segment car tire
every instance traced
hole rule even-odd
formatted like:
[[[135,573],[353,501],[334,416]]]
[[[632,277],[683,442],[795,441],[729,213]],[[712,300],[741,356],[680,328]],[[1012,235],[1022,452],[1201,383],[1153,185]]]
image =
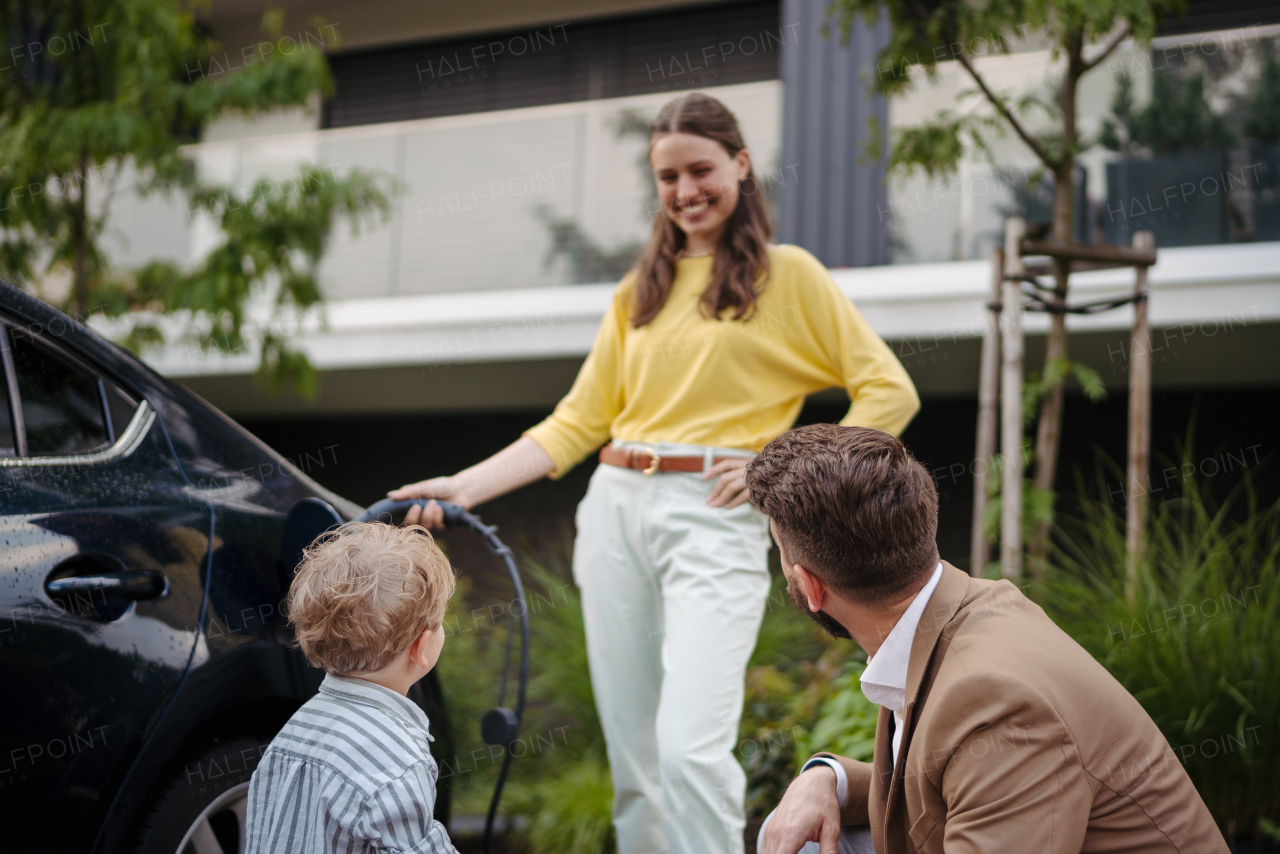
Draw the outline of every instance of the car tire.
[[[220,849],[223,854],[239,854],[244,851],[246,806],[250,778],[271,738],[256,736],[240,736],[218,741],[189,760],[161,786],[142,822],[132,852],[136,854],[202,854]]]

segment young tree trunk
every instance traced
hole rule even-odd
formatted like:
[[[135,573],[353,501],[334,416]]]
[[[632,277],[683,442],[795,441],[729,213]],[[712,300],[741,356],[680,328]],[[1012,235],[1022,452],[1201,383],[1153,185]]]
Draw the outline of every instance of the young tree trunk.
[[[1060,382],[1047,390],[1042,398],[1035,445],[1035,467],[1031,486],[1037,490],[1051,490],[1054,485],[1064,407],[1064,384]],[[1064,176],[1056,176],[1053,239],[1069,240],[1072,209],[1073,175],[1069,172]],[[1047,337],[1042,376],[1052,361],[1067,358],[1067,335],[1064,313],[1052,313]],[[1048,553],[1051,524],[1038,520],[1033,528],[1029,545],[1029,571],[1038,574]],[[1055,309],[1066,305],[1070,264],[1068,259],[1056,259],[1055,264],[1055,291],[1051,303]],[[1060,226],[1064,219],[1067,224],[1064,232]]]
[[[88,243],[87,198],[87,157],[82,154],[80,161],[80,173],[78,177],[79,194],[72,213],[72,234],[75,250],[71,313],[78,319],[83,319],[86,315],[89,299],[89,289],[87,265]]]
[[[1064,75],[1061,95],[1062,125],[1064,146],[1061,158],[1054,171],[1054,194],[1052,240],[1066,242],[1073,239],[1074,207],[1074,152],[1076,141],[1075,99],[1078,79],[1082,72],[1080,54],[1083,37],[1083,32],[1079,38],[1067,40],[1068,65]],[[1035,450],[1035,468],[1032,485],[1035,490],[1052,490],[1054,486],[1064,408],[1064,382],[1060,381],[1046,392],[1041,402]],[[1050,330],[1047,337],[1043,375],[1053,361],[1067,358],[1067,332],[1062,308],[1066,306],[1071,263],[1069,259],[1056,259],[1054,267],[1055,289],[1051,304],[1057,310],[1051,316]],[[1048,553],[1051,523],[1040,521],[1034,525],[1030,539],[1028,568],[1034,576],[1042,574]]]

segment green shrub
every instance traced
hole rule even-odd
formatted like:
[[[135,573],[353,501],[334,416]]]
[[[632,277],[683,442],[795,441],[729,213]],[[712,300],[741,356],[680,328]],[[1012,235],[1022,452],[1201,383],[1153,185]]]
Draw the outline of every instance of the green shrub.
[[[528,709],[526,713],[527,728],[554,731],[563,727],[567,734],[564,756],[576,758],[588,755],[603,756],[604,740],[594,700],[586,648],[584,622],[579,591],[572,581],[567,545],[562,553],[541,557],[523,554],[519,563],[528,591],[532,659]]]
[[[504,803],[504,813],[526,817],[527,823],[520,835],[530,854],[607,854],[615,850],[612,822],[612,786],[591,684],[579,590],[572,583],[570,542],[539,556],[524,549],[518,560],[527,591],[532,653],[528,703],[522,729],[532,745],[541,734],[553,747],[532,752],[513,762],[512,784]]]
[[[457,580],[457,588],[444,620],[446,638],[437,667],[455,740],[453,757],[440,757],[439,788],[451,790],[453,815],[474,815],[487,813],[496,767],[485,759],[488,750],[480,735],[479,721],[484,712],[496,704],[502,659],[502,634],[494,635],[494,627],[486,620],[474,620],[471,614],[472,577],[463,574]]]
[[[1266,834],[1259,821],[1280,815],[1280,582],[1277,557],[1280,552],[1280,503],[1260,508],[1247,477],[1220,506],[1192,479],[1181,480],[1181,496],[1153,507],[1145,556],[1138,566],[1131,596],[1126,593],[1124,520],[1108,504],[1087,502],[1079,519],[1061,522],[1055,555],[1056,569],[1038,595],[1049,614],[1117,678],[1139,701],[1161,729],[1228,839]]]
[[[857,659],[850,659],[839,676],[832,681],[833,693],[819,706],[817,720],[800,744],[801,760],[817,752],[824,751],[862,761],[871,761],[874,751],[876,726],[880,707],[865,697],[860,687],[860,677],[866,665]]]
[[[615,850],[612,822],[612,805],[613,793],[608,765],[593,753],[581,758],[553,777],[520,787],[513,794],[509,811],[528,816],[530,821],[522,834],[532,854],[604,854]]]
[[[601,854],[612,849],[611,835],[592,831],[603,815],[604,827],[609,829],[612,792],[607,765],[603,760],[604,744],[590,683],[580,600],[569,569],[569,543],[537,557],[523,552],[517,559],[526,588],[531,636],[531,670],[527,704],[502,808],[504,815],[525,817],[530,854]],[[470,576],[461,576],[445,622],[447,637],[439,666],[457,742],[456,760],[441,769],[441,784],[453,788],[454,814],[482,815],[487,812],[498,767],[480,736],[478,721],[496,700],[508,628],[507,615],[489,620],[492,595],[475,593]],[[513,708],[518,640],[512,650],[513,661],[506,703]],[[549,823],[575,829],[570,836],[547,835]],[[579,840],[566,848],[565,838]]]

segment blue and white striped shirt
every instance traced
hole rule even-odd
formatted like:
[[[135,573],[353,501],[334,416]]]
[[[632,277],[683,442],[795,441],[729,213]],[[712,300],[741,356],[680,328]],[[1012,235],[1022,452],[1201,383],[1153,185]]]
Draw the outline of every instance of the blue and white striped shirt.
[[[270,743],[251,779],[247,799],[246,854],[336,854],[340,852],[394,851],[409,854],[457,854],[442,824],[433,818],[438,768],[429,751],[428,719],[421,709],[406,697],[370,681],[328,674],[316,695],[304,704]]]

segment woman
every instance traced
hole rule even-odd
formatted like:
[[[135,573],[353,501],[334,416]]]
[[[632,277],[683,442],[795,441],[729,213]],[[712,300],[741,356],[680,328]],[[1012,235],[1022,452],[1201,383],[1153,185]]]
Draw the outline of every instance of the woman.
[[[918,409],[918,397],[901,365],[850,304],[818,261],[798,247],[769,245],[772,224],[735,117],[717,100],[695,92],[665,105],[650,130],[650,160],[662,207],[644,256],[619,285],[576,383],[550,416],[504,450],[457,475],[426,480],[389,493],[392,498],[439,498],[471,507],[547,475],[556,479],[609,439],[578,512],[573,571],[582,596],[593,688],[607,743],[615,793],[614,816],[619,852],[741,852],[745,777],[733,755],[743,700],[745,667],[754,646],[769,588],[767,519],[747,503],[743,466],[768,441],[791,426],[807,394],[835,385],[846,387],[853,403],[843,422],[900,432]],[[439,507],[431,505],[406,521],[440,525]]]

